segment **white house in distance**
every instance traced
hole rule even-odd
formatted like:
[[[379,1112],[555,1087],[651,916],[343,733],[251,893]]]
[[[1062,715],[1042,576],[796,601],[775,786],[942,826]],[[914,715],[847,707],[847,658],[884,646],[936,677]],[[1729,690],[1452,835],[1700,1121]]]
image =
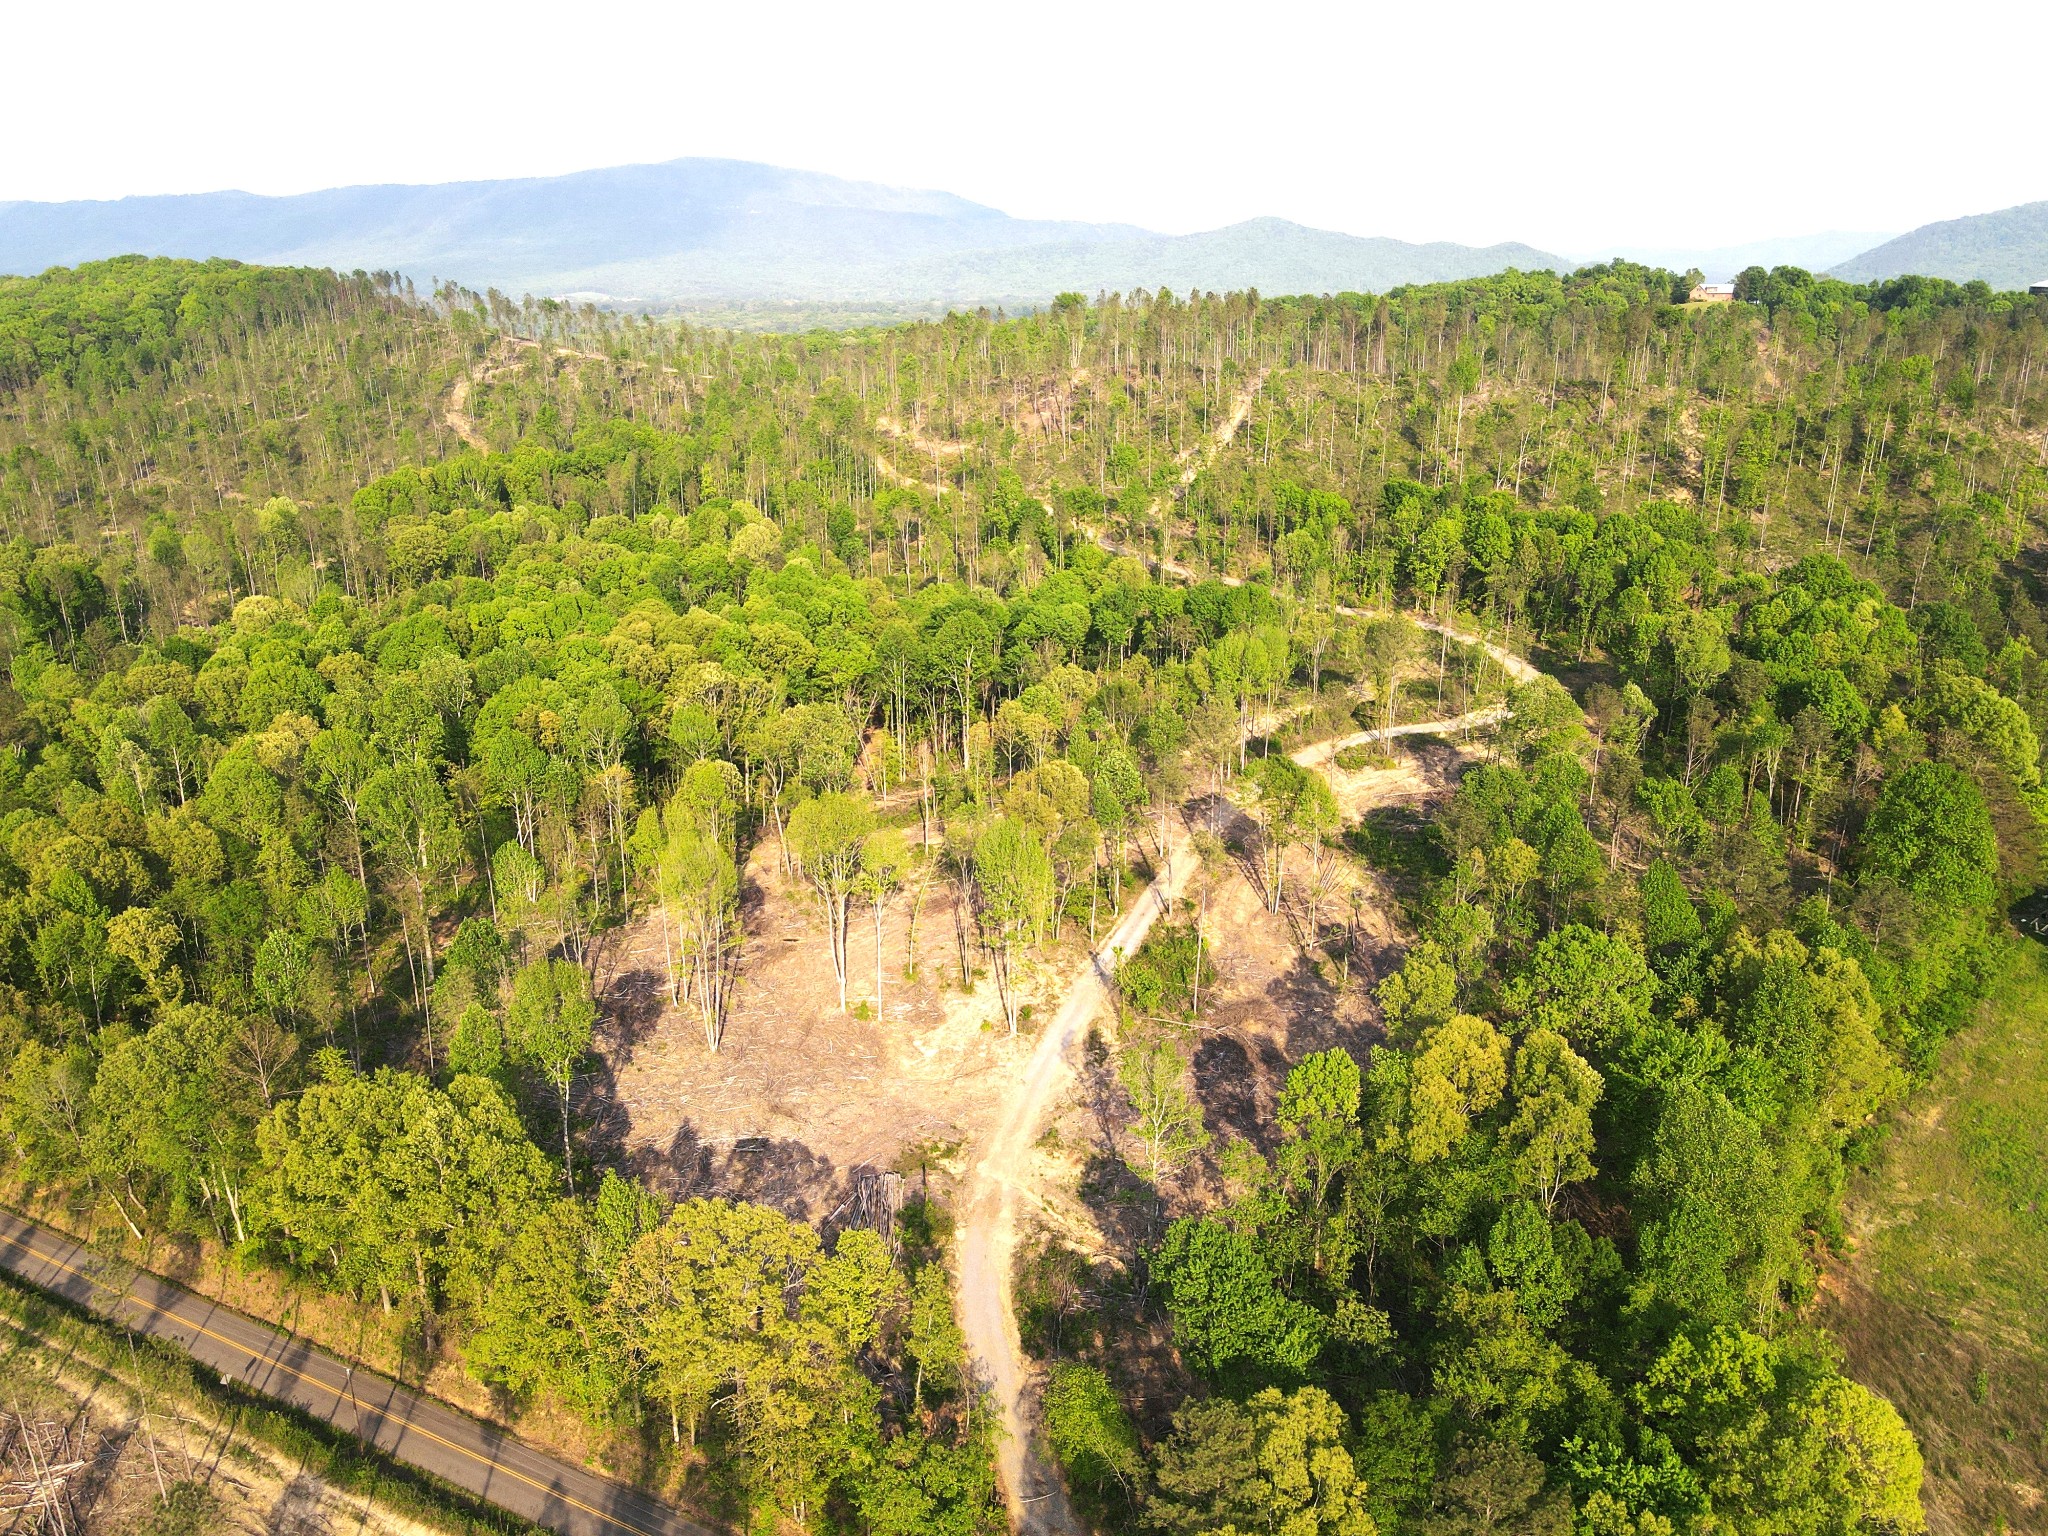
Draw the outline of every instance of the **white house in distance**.
[[[1696,285],[1689,293],[1689,303],[1717,303],[1734,301],[1736,287],[1731,283],[1703,283]]]
[[[2030,295],[2037,296],[2048,296],[2048,278],[2031,284],[2029,290]]]

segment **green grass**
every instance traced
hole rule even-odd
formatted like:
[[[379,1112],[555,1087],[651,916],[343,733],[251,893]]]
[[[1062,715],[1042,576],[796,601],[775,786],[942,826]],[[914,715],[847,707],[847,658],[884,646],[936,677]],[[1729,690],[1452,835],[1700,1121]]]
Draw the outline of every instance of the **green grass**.
[[[1849,1373],[1892,1399],[1919,1438],[1927,1464],[1926,1507],[1934,1535],[2048,1531],[2048,1173],[2048,949],[2031,939],[2015,939],[1974,1025],[1948,1044],[1933,1080],[1902,1112],[1887,1142],[1851,1190],[1850,1218],[1859,1243],[1853,1261],[1832,1283],[1823,1316],[1842,1344]]]
[[[2016,942],[1976,1025],[1949,1044],[1929,1091],[1916,1102],[1880,1159],[1875,1182],[1881,1196],[1866,1260],[1881,1296],[1926,1310],[1951,1325],[2014,1347],[2048,1353],[2048,1113],[2048,949],[2032,939]]]

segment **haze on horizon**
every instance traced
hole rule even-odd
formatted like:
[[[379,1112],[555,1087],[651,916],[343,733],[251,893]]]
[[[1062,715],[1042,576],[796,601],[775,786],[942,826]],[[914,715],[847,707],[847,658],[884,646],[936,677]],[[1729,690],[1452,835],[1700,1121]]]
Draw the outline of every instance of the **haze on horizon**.
[[[761,9],[599,0],[580,9],[436,0],[407,31],[346,25],[328,13],[218,0],[172,9],[116,0],[94,28],[87,70],[24,69],[11,80],[16,122],[42,126],[0,162],[0,199],[59,200],[231,189],[278,195],[340,185],[531,176],[688,156],[724,156],[960,195],[1022,217],[1128,222],[1180,234],[1268,214],[1352,234],[1484,244],[1513,239],[1572,254],[1624,248],[1703,247],[1828,230],[1895,230],[2048,196],[2024,48],[1986,46],[2021,20],[1998,0],[1961,0],[1906,47],[1865,8],[1738,1],[1709,10],[1582,0],[1540,12],[1486,0],[1432,6],[1336,8],[1283,0],[1248,23],[1240,10],[1048,0],[1022,28],[1014,17],[920,0],[891,0],[885,12],[803,1]],[[10,27],[22,59],[74,58],[81,42],[71,13],[45,6],[16,16]],[[1969,134],[1899,131],[1931,81],[1971,79]]]

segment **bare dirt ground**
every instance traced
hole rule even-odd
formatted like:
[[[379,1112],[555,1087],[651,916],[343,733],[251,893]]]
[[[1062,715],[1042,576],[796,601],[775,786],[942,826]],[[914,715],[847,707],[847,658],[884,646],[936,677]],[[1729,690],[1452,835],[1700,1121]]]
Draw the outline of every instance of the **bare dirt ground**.
[[[1279,1092],[1289,1069],[1308,1054],[1340,1046],[1362,1059],[1380,1032],[1372,993],[1378,978],[1398,962],[1412,936],[1403,931],[1378,875],[1347,859],[1321,901],[1323,943],[1310,948],[1302,893],[1311,876],[1305,855],[1289,855],[1280,911],[1269,909],[1249,856],[1250,824],[1230,806],[1212,798],[1193,808],[1195,822],[1223,837],[1231,856],[1195,870],[1180,884],[1177,922],[1200,918],[1216,971],[1189,1039],[1195,1085],[1213,1144],[1170,1190],[1175,1199],[1200,1206],[1221,1195],[1217,1163],[1227,1144],[1241,1140],[1270,1150]],[[1119,1159],[1129,1114],[1113,1081],[1090,1083],[1085,1070],[1050,1122],[1054,1130],[1036,1151],[1043,1171],[1041,1207],[1063,1239],[1093,1258],[1122,1262],[1133,1249],[1113,1228],[1121,1224],[1085,1189],[1084,1163]],[[1351,816],[1403,802],[1423,809],[1453,789],[1465,755],[1437,746],[1421,757],[1348,776]],[[1356,911],[1356,940],[1348,976],[1333,958],[1331,937]],[[1119,1027],[1112,1010],[1098,1020],[1107,1033]]]
[[[474,370],[459,377],[452,387],[444,412],[445,423],[466,446],[481,451],[488,451],[489,445],[478,424],[468,409],[471,396],[478,372]]]
[[[893,439],[906,443],[920,453],[939,458],[958,457],[971,451],[973,444],[958,440],[934,438],[925,433],[922,421],[914,421],[906,424],[886,413],[875,418],[876,428]]]
[[[1336,762],[1336,753],[1347,742],[1341,738],[1291,754],[1298,763],[1319,769],[1327,778],[1347,823],[1356,823],[1372,810],[1433,800],[1453,790],[1467,766],[1486,757],[1486,749],[1469,739],[1410,740],[1394,750],[1387,763],[1349,771]]]
[[[945,1171],[956,1148],[984,1133],[1035,1044],[1030,1020],[1010,1039],[992,978],[982,974],[972,991],[960,990],[953,897],[945,885],[934,886],[917,925],[917,980],[904,980],[908,902],[899,896],[884,918],[882,1011],[875,1017],[874,933],[870,912],[855,905],[850,938],[849,1014],[840,1013],[822,911],[806,887],[791,888],[781,873],[771,837],[756,848],[745,873],[740,987],[718,1052],[710,1052],[694,1012],[667,1005],[659,924],[653,916],[635,923],[608,952],[598,974],[606,1019],[598,1047],[604,1065],[587,1090],[589,1112],[610,1116],[600,1129],[605,1151],[672,1196],[711,1194],[760,1201],[815,1221],[829,1219],[863,1177],[924,1162],[933,1173]],[[1070,941],[1030,962],[1023,992],[1035,1015],[1064,986],[1082,946]]]
[[[998,1468],[1014,1531],[1035,1536],[1077,1536],[1084,1531],[1059,1474],[1037,1441],[1032,1416],[1038,1387],[1037,1373],[1023,1353],[1013,1296],[1020,1233],[1027,1205],[1045,1205],[1048,1186],[1035,1175],[1040,1128],[1048,1111],[1073,1080],[1073,1048],[1108,1000],[1117,954],[1135,954],[1155,921],[1182,895],[1197,866],[1183,829],[1170,828],[1161,855],[1158,878],[1139,896],[1074,979],[1005,1104],[965,1187],[958,1253],[959,1308],[970,1359],[1003,1417],[1004,1434],[998,1448]]]
[[[1224,1195],[1219,1159],[1234,1142],[1271,1152],[1278,1096],[1291,1066],[1310,1053],[1341,1045],[1362,1060],[1380,1032],[1371,986],[1408,943],[1375,876],[1352,865],[1325,901],[1325,919],[1349,911],[1349,890],[1359,889],[1357,954],[1347,979],[1325,954],[1305,951],[1298,901],[1270,912],[1243,857],[1197,867],[1190,851],[1186,877],[1177,883],[1176,922],[1200,913],[1218,975],[1204,999],[1200,1021],[1185,1035],[1195,1089],[1211,1139],[1210,1148],[1157,1194],[1130,1171],[1132,1115],[1115,1078],[1111,1045],[1120,1027],[1115,1008],[1095,998],[1079,1025],[1087,1047],[1068,1056],[1032,1124],[1043,1129],[1013,1149],[991,1148],[990,1160],[1008,1152],[1009,1229],[997,1228],[1000,1252],[1011,1262],[1050,1243],[1130,1286],[1142,1285],[1141,1256],[1174,1216],[1210,1207]],[[1006,1488],[1019,1489],[1028,1503],[1012,1506],[1017,1529],[1054,1535],[1077,1527],[1037,1437],[1036,1404],[1043,1373],[1020,1349],[1013,1295],[1002,1293],[1007,1359],[980,1351],[1012,1429],[1003,1466]],[[1156,1433],[1188,1386],[1166,1326],[1140,1321],[1117,1334],[1118,1380],[1141,1421]],[[1420,801],[1454,782],[1455,753],[1358,776],[1379,785],[1388,798]],[[1231,808],[1210,800],[1193,809],[1195,821],[1240,844],[1250,829]],[[1298,887],[1307,879],[1306,860],[1289,863],[1288,880]],[[963,1274],[963,1300],[973,1304],[976,1275]],[[1362,810],[1377,803],[1362,788],[1353,798]]]
[[[520,366],[523,355],[544,350],[541,343],[524,336],[501,336],[478,362],[455,380],[443,408],[443,423],[470,449],[487,452],[492,448],[480,424],[469,409],[476,385],[484,384]],[[618,367],[633,368],[646,366],[638,360],[610,358],[605,354],[558,344],[546,349],[554,357],[606,362]],[[662,372],[673,375],[678,371],[664,364]]]

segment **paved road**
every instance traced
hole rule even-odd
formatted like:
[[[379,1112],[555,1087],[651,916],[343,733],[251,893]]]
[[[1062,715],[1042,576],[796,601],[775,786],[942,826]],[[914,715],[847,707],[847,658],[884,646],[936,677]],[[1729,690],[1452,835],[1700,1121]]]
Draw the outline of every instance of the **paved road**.
[[[515,1438],[312,1348],[302,1341],[125,1263],[98,1255],[61,1234],[0,1209],[0,1268],[142,1334],[175,1342],[209,1369],[339,1426],[393,1456],[528,1520],[570,1536],[712,1536],[712,1532],[659,1502],[591,1471],[551,1458]]]

